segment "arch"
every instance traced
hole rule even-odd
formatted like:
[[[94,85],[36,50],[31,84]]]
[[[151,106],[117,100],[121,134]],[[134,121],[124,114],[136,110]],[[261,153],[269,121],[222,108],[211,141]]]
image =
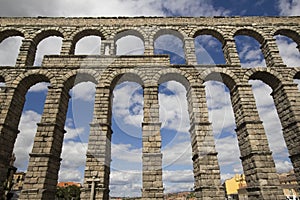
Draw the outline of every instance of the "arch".
[[[284,29],[279,29],[274,32],[274,36],[278,35],[282,35],[290,38],[299,45],[300,43],[300,34],[297,32],[293,30],[282,28]]]
[[[79,40],[87,36],[97,36],[104,40],[106,39],[104,35],[100,30],[96,29],[82,29],[84,30],[80,30],[74,34],[71,38],[72,42],[69,54],[74,54],[76,45]]]
[[[24,33],[20,31],[15,29],[10,29],[12,30],[5,30],[0,32],[0,43],[7,38],[17,36],[24,37]]]
[[[225,69],[215,68],[213,69],[208,69],[201,73],[200,78],[205,82],[210,80],[214,81],[218,81],[225,84],[231,91],[233,89],[235,85],[240,84],[241,84],[237,76],[232,72]]]
[[[123,37],[129,36],[130,35],[135,36],[141,39],[143,42],[144,44],[145,40],[143,35],[139,30],[131,29],[126,29],[118,31],[114,38],[114,42],[117,43],[115,42]]]
[[[225,42],[225,40],[224,35],[218,30],[212,29],[208,29],[204,28],[206,29],[200,29],[195,32],[193,36],[193,38],[196,38],[197,36],[204,35],[210,35],[214,37],[220,41],[223,46]]]
[[[137,53],[136,50],[137,46],[139,50],[143,50],[142,54],[144,53],[145,49],[145,38],[141,32],[137,30],[133,29],[125,29],[120,31],[115,35],[114,42],[114,46],[115,54],[118,55],[124,55],[123,51],[121,50],[122,53],[120,53],[120,49],[122,49],[125,47],[126,52],[125,55],[129,54],[130,55],[139,55],[142,53]],[[127,40],[125,44],[127,45],[124,45],[124,40]],[[127,36],[132,38],[126,38]],[[130,44],[126,43],[130,41]],[[120,47],[122,48],[117,48]]]
[[[178,82],[182,84],[188,92],[189,87],[193,84],[201,84],[196,82],[198,81],[198,80],[190,74],[182,70],[181,70],[174,68],[170,68],[159,71],[152,79],[152,81],[154,81],[158,83],[159,84],[169,81],[173,80]]]
[[[64,38],[62,31],[55,29],[45,29],[47,30],[42,30],[34,36],[30,45],[28,52],[29,52],[26,59],[26,65],[33,65],[35,60],[37,48],[40,42],[44,39],[48,37],[55,36],[59,37]]]
[[[107,68],[101,75],[99,79],[99,83],[98,86],[103,87],[107,87],[112,88],[111,91],[113,91],[113,90],[117,84],[127,81],[135,82],[141,85],[143,87],[147,79],[146,73],[143,72],[139,70],[133,69],[126,69],[120,70],[122,69],[114,70],[112,71],[111,69]]]
[[[87,69],[85,70],[73,70],[66,74],[63,78],[63,84],[66,90],[67,88],[68,92],[73,86],[79,83],[84,82],[90,81],[96,85],[98,84],[97,78],[99,77],[98,73],[93,70],[89,70]]]
[[[157,31],[154,36],[153,41],[154,41],[158,38],[163,35],[172,35],[178,37],[184,44],[184,33],[180,32],[179,30],[171,29],[161,29]]]
[[[168,54],[170,58],[170,63],[173,64],[186,64],[187,60],[186,55],[185,49],[184,51],[185,42],[184,38],[185,38],[184,34],[176,30],[172,29],[160,29],[154,36],[153,40],[154,54]],[[161,45],[161,47],[158,46]]]
[[[38,33],[38,35],[37,33],[33,39],[33,41],[32,45],[31,50],[34,46],[36,50],[37,45],[38,47],[39,42],[48,37],[55,36],[59,37],[64,38],[63,32],[59,30],[55,29],[49,29],[47,30],[43,30]]]
[[[244,35],[252,37],[255,39],[261,44],[263,43],[265,39],[264,34],[257,30],[253,28],[247,27],[248,28],[243,28],[239,29],[234,32],[233,37],[240,35]]]
[[[20,86],[22,89],[22,91],[26,93],[29,88],[33,85],[40,82],[49,82],[52,86],[55,85],[56,85],[56,78],[53,73],[52,75],[51,73],[44,70],[38,70],[34,71],[31,71],[20,75],[10,84],[9,85],[10,87],[14,87],[18,89]]]
[[[253,70],[251,76],[249,73],[249,77],[248,80],[260,80],[267,84],[268,85],[274,90],[282,83],[282,77],[278,74],[270,72],[272,71],[262,70]]]

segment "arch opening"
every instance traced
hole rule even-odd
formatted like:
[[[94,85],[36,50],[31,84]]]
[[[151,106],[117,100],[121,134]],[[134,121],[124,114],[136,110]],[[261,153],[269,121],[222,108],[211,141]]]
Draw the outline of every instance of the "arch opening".
[[[251,84],[256,103],[256,106],[261,120],[262,120],[268,141],[269,146],[273,156],[277,173],[283,173],[288,172],[293,169],[291,162],[285,141],[284,142],[282,127],[275,105],[273,98],[271,95],[272,91],[273,91],[271,87],[268,83],[258,79],[259,80],[249,80],[250,85]]]
[[[18,176],[17,182],[14,183],[12,190],[18,191],[20,192],[22,190],[29,163],[29,154],[31,153],[34,142],[36,136],[37,128],[37,123],[41,122],[41,117],[43,113],[45,101],[48,91],[48,87],[50,84],[48,78],[42,75],[34,74],[36,75],[30,75],[20,81],[13,95],[10,107],[13,109],[10,109],[5,120],[10,122],[11,130],[19,130],[19,134],[13,131],[10,133],[11,141],[7,140],[7,148],[8,152],[12,152],[11,162],[10,165],[15,168],[16,171],[15,176]]]
[[[165,33],[157,37],[156,38],[154,41],[154,54],[166,54],[170,56],[170,63],[173,64],[184,64],[186,63],[184,50],[183,47],[183,40],[179,37],[174,34]]]
[[[276,41],[279,51],[280,55],[282,58],[284,63],[288,66],[299,66],[300,60],[300,53],[298,48],[297,50],[297,43],[291,38],[284,35],[276,35],[275,37]]]
[[[224,55],[222,48],[222,43],[216,38],[211,35],[200,35],[196,37],[195,38],[195,48],[197,60],[198,65],[199,64],[208,64],[212,65],[219,64],[225,64],[225,60]]]
[[[206,99],[208,108],[209,120],[212,124],[213,131],[215,142],[216,149],[218,153],[218,159],[220,168],[221,178],[222,183],[226,185],[225,181],[234,177],[243,175],[243,169],[240,158],[240,152],[238,143],[237,134],[235,130],[236,126],[233,109],[232,106],[231,97],[229,89],[233,87],[225,78],[220,77],[219,79],[213,78],[213,76],[208,76],[205,83]],[[240,182],[245,185],[245,179]]]
[[[23,37],[19,36],[11,36],[1,41],[0,46],[0,65],[3,66],[15,66],[17,58],[18,57],[20,48],[22,43]]]
[[[262,39],[263,38],[244,35],[236,35],[234,38],[235,40],[238,53],[241,62],[241,66],[245,68],[261,67],[265,67],[266,66],[266,62],[265,61],[264,56],[260,48],[261,46]],[[255,38],[259,38],[260,39],[255,39]]]
[[[116,55],[143,55],[144,53],[145,47],[144,49],[144,44],[143,40],[139,37],[132,35],[129,35],[121,37],[115,42]]]
[[[179,75],[169,74],[161,77],[159,88],[160,122],[162,122],[161,132],[162,142],[162,152],[163,156],[162,165],[163,175],[164,193],[166,194],[182,192],[193,191],[194,185],[191,139],[189,131],[190,127],[190,123],[188,111],[188,106],[186,94],[187,94],[186,87],[188,81]],[[177,175],[181,173],[181,177]],[[173,77],[179,77],[176,79]]]
[[[116,84],[114,84],[112,104],[112,109],[111,126],[113,133],[111,143],[111,152],[112,160],[110,168],[111,169],[110,180],[110,197],[141,197],[142,181],[142,132],[143,110],[143,90],[140,83],[135,82],[128,76],[122,76],[122,78],[116,77],[118,80]]]
[[[101,37],[91,35],[93,36],[86,36],[77,41],[75,48],[75,55],[100,55],[101,53]]]
[[[50,36],[46,38],[45,38],[38,43],[36,52],[35,59],[33,65],[36,66],[41,66],[42,64],[44,54],[45,55],[59,55],[61,50],[62,42],[63,38],[59,36]]]
[[[90,122],[92,122],[93,117],[93,113],[95,98],[96,85],[94,82],[93,78],[86,75],[86,78],[79,79],[74,81],[74,85],[69,91],[70,98],[68,104],[68,106],[64,128],[66,132],[63,140],[61,156],[62,160],[58,176],[58,183],[59,187],[57,188],[56,197],[59,198],[80,198],[80,187],[83,183],[85,166],[86,164],[86,156],[90,130]],[[59,192],[64,188],[74,191],[69,194]]]

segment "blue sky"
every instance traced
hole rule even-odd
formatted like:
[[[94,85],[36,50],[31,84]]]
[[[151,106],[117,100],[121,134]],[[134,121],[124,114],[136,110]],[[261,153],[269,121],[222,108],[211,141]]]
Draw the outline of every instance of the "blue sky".
[[[226,1],[184,0],[151,0],[147,1],[135,0],[126,1],[122,0],[100,1],[93,0],[79,1],[60,0],[44,1],[0,0],[0,16],[147,16],[251,16],[255,15],[266,16],[297,15],[300,11],[300,1],[280,0],[239,1],[231,0]],[[117,85],[114,92],[112,127],[114,132],[112,142],[111,183],[110,188],[112,196],[141,196],[142,145],[141,136],[141,124],[143,117],[143,92],[140,85],[131,82]],[[170,192],[190,190],[193,186],[193,181],[190,138],[188,131],[189,123],[185,88],[179,83],[172,81],[161,84],[159,90],[160,113],[163,161],[163,177],[165,192]],[[70,101],[65,127],[66,131],[62,155],[63,159],[59,177],[59,181],[75,181],[82,182],[89,131],[89,124],[92,120],[95,87],[93,83],[88,82],[76,85],[70,92],[72,97]],[[205,84],[209,117],[212,124],[221,172],[222,180],[231,177],[236,173],[243,173],[239,158],[235,128],[235,124],[228,89],[223,84],[210,81]],[[291,166],[283,140],[280,123],[270,94],[271,88],[259,81],[251,81],[260,117],[263,122],[274,157],[278,173],[290,170]],[[47,84],[42,83],[32,87],[27,94],[24,108],[19,127],[20,131],[14,150],[17,156],[16,164],[19,170],[26,170],[36,128],[36,124],[40,121],[47,92]],[[225,63],[221,45],[216,39],[210,36],[196,37],[195,44],[198,64],[221,64]],[[258,44],[253,38],[238,36],[235,40],[243,67],[266,66]],[[168,53],[171,57],[171,63],[184,63],[184,55],[181,41],[174,36],[164,35],[155,42],[155,53]],[[0,45],[0,65],[14,65],[22,37],[5,39]],[[289,66],[296,66],[300,61],[300,56],[295,44],[290,40],[279,35],[276,39],[283,60]],[[117,40],[118,47],[117,54],[143,54],[143,46],[142,41],[132,36]],[[35,65],[40,65],[43,54],[59,54],[62,39],[53,37],[44,40],[39,44]],[[101,39],[92,36],[81,39],[76,47],[76,54],[99,54]],[[177,175],[179,170],[181,175]]]

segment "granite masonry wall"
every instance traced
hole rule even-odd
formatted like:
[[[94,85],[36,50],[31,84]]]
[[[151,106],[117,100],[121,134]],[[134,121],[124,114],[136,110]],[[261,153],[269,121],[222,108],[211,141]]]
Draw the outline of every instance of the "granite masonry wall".
[[[109,199],[109,182],[111,155],[111,99],[114,86],[123,81],[133,81],[142,85],[144,92],[144,117],[142,125],[143,181],[142,198],[146,200],[163,199],[162,161],[158,95],[158,85],[166,81],[175,80],[186,86],[190,120],[190,129],[194,174],[194,188],[198,200],[224,199],[224,189],[221,185],[220,172],[212,129],[208,116],[204,83],[210,80],[223,82],[230,90],[236,125],[236,130],[243,168],[246,178],[248,195],[249,199],[272,200],[285,198],[281,189],[275,167],[262,122],[259,117],[249,80],[262,80],[274,90],[272,94],[283,129],[283,133],[299,185],[300,183],[300,93],[293,79],[300,78],[300,66],[287,67],[283,62],[274,38],[277,35],[284,35],[294,40],[300,47],[300,17],[216,17],[184,18],[143,17],[129,18],[125,17],[113,18],[39,18],[0,18],[0,42],[9,37],[20,35],[23,39],[15,66],[1,66],[0,77],[5,84],[0,91],[0,196],[3,196],[3,185],[18,132],[18,128],[27,90],[33,85],[40,82],[50,82],[42,118],[38,126],[23,188],[20,199],[54,199],[61,159],[61,151],[65,132],[64,127],[69,98],[69,91],[75,84],[85,81],[93,81],[96,85],[96,91],[93,120],[91,124],[88,148],[86,155],[86,167],[81,199],[91,199],[91,191],[94,187],[94,199]],[[226,63],[222,65],[197,65],[194,40],[198,35],[210,35],[218,39],[222,44]],[[245,35],[253,37],[260,43],[267,67],[242,68],[234,40],[235,35]],[[173,34],[182,40],[185,54],[186,64],[178,65],[170,64],[170,58],[166,55],[154,55],[154,40],[163,34]],[[49,36],[63,37],[62,47],[60,55],[44,55],[41,67],[33,66],[38,43]],[[144,55],[116,56],[116,40],[128,35],[138,36],[144,43]],[[101,37],[101,55],[74,55],[76,44],[81,38],[92,35]]]

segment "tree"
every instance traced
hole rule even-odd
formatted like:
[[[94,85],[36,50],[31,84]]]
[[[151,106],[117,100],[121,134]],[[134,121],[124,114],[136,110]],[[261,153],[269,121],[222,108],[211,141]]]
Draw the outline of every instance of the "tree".
[[[56,196],[57,200],[80,200],[80,188],[74,185],[69,185],[71,186],[63,187],[57,187]]]

